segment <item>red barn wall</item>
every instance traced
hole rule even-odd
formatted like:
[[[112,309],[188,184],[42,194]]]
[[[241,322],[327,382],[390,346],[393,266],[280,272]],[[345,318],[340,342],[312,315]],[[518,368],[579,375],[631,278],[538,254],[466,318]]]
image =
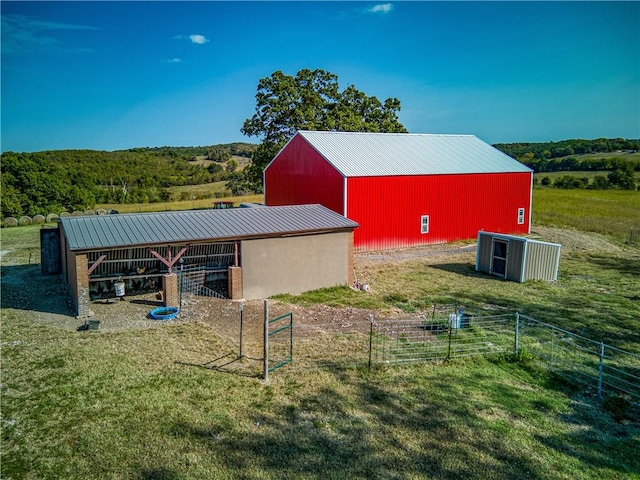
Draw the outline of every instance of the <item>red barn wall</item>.
[[[479,230],[501,233],[524,234],[530,233],[532,173],[501,173],[349,178],[347,182],[348,199],[346,216],[361,226],[354,231],[354,245],[357,250],[369,250],[399,248],[417,245],[442,243],[465,239],[476,238]],[[429,215],[429,233],[421,234],[421,219],[422,215]],[[524,208],[524,224],[518,224],[518,208]]]
[[[320,204],[340,214],[344,214],[344,177],[329,163],[320,155],[300,136],[295,136],[267,168],[264,173],[265,195],[265,205],[274,206],[298,204]]]

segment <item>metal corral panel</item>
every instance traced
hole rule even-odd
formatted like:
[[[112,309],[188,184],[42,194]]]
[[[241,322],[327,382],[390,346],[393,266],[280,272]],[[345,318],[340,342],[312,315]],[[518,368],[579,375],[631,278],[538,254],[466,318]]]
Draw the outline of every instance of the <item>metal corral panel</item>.
[[[560,244],[544,242],[516,236],[480,231],[478,235],[476,258],[476,270],[481,272],[490,273],[512,281],[523,282],[530,280],[537,280],[556,281],[558,272],[561,248]],[[506,266],[500,260],[503,254],[502,246],[506,245]],[[496,243],[500,244],[496,248]]]
[[[64,217],[60,219],[68,250],[72,251],[93,250],[103,248],[114,248],[141,245],[162,245],[200,241],[260,238],[311,233],[320,233],[345,230],[353,230],[358,224],[320,205],[294,205],[281,207],[191,211]]]
[[[301,131],[296,134],[303,138],[323,157],[345,176],[351,177],[405,175],[426,175],[513,172],[532,172],[528,167],[472,135],[441,135],[425,134]]]
[[[361,226],[354,232],[354,247],[359,250],[389,249],[449,242],[459,240],[475,238],[479,230],[484,230],[515,234],[529,234],[531,199],[530,193],[531,172],[485,174],[408,176],[349,178],[347,182],[348,197],[346,215]],[[428,232],[422,233],[422,216],[428,216]],[[518,209],[523,209],[523,223],[518,223]]]
[[[314,149],[309,144],[303,137],[296,135],[281,151],[268,166],[264,172],[265,198],[265,204],[271,206],[301,204],[321,204],[337,213],[344,214],[344,177]]]

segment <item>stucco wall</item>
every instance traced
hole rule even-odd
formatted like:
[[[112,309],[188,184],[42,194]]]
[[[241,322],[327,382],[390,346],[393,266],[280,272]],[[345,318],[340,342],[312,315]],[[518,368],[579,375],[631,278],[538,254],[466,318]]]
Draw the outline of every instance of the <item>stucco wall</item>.
[[[243,291],[245,299],[258,299],[281,293],[297,294],[314,289],[349,284],[349,276],[351,233],[331,233],[333,234],[311,235],[268,239],[246,240],[241,243],[243,275]]]

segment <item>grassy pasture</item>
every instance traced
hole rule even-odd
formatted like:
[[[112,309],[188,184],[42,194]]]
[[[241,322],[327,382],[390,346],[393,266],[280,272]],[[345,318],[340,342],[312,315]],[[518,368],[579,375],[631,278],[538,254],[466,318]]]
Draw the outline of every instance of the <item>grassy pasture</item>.
[[[218,182],[213,184],[182,187],[173,187],[184,189],[183,191],[191,191],[195,194],[207,191],[211,198],[178,201],[140,204],[101,204],[96,206],[96,208],[102,208],[107,210],[114,209],[122,213],[158,212],[163,211],[174,211],[212,208],[215,201],[232,201],[237,205],[244,202],[251,203],[264,203],[264,197],[262,194],[241,196],[237,197],[227,197],[215,198],[215,192],[224,191],[224,182]]]
[[[574,158],[581,162],[586,160],[590,160],[595,158],[600,159],[607,159],[616,158],[628,160],[633,161],[640,161],[640,152],[627,152],[615,151],[613,152],[601,152],[588,154],[584,154],[570,155],[564,157],[560,157],[556,160],[562,160],[566,158]]]
[[[640,478],[640,419],[615,420],[595,399],[563,385],[528,363],[501,357],[461,360],[441,365],[424,365],[406,368],[299,370],[294,363],[272,375],[271,383],[200,367],[233,348],[202,323],[166,324],[160,328],[114,332],[69,332],[38,324],[30,311],[2,307],[1,478],[130,479],[520,479],[601,479]],[[537,195],[551,190],[534,191],[534,233],[542,239],[563,243],[559,281],[518,284],[475,273],[472,253],[447,259],[421,258],[388,264],[366,263],[356,264],[358,278],[373,285],[371,295],[340,288],[283,298],[280,302],[319,303],[411,312],[428,311],[431,304],[457,303],[475,311],[519,311],[598,340],[640,353],[640,249],[616,235],[580,233],[571,215],[562,216],[565,229],[544,228],[536,216],[544,202],[561,209],[578,200]],[[19,269],[38,269],[28,265],[29,254],[38,246],[38,226],[2,229],[3,266],[8,254]],[[620,206],[637,200],[632,197],[614,195],[610,201],[598,196],[602,217],[615,216]]]
[[[635,191],[604,190],[600,191],[584,190],[579,189],[569,190],[554,188],[535,188],[533,192],[533,224],[573,229],[585,232],[592,232],[613,237],[619,240],[628,241],[632,229],[637,233],[640,229],[640,192]]]
[[[184,364],[205,362],[226,348],[209,328],[196,323],[128,333],[82,335],[45,328],[40,330],[10,312],[3,318],[2,478],[131,479],[424,479],[637,478],[640,467],[637,455],[638,427],[615,421],[588,398],[573,399],[555,387],[543,373],[499,359],[381,370],[281,371],[267,385],[258,380]]]

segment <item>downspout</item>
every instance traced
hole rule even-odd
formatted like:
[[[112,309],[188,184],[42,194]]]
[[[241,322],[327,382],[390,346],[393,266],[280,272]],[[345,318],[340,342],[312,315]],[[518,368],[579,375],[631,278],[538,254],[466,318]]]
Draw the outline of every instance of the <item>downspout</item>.
[[[347,202],[348,196],[348,191],[347,193],[348,185],[348,180],[347,176],[343,176],[343,214],[345,218],[348,218],[348,213],[347,209],[348,201]]]

